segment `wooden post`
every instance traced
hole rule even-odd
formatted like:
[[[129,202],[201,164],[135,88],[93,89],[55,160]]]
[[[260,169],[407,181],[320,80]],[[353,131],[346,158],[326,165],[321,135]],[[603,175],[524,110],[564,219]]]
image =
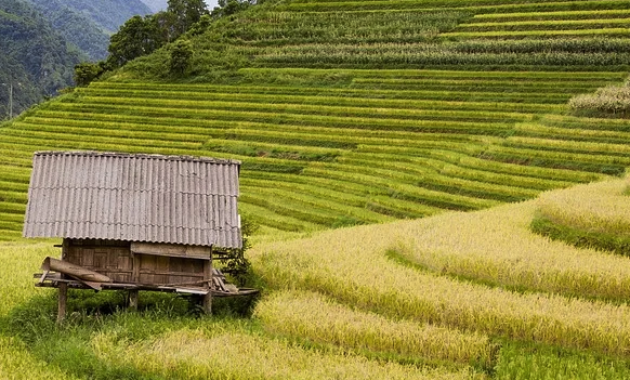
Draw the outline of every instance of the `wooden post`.
[[[132,283],[137,284],[139,284],[140,280],[140,259],[139,254],[132,253]]]
[[[208,292],[203,298],[203,309],[206,314],[212,314],[212,295],[211,293],[213,281],[212,261],[212,252],[210,252],[210,258],[204,264],[204,276],[206,281],[206,285]]]
[[[139,291],[137,290],[129,290],[128,293],[128,306],[130,310],[136,311],[138,308]]]
[[[58,306],[57,324],[61,324],[64,320],[66,315],[67,295],[67,282],[59,282]]]

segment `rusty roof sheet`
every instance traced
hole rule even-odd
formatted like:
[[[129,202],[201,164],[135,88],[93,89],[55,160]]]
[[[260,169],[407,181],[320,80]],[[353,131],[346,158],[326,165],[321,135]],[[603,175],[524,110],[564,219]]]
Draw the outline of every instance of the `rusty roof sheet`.
[[[237,209],[239,161],[195,157],[85,152],[37,152],[34,156],[23,235],[27,237],[58,237],[82,239],[102,239],[207,246],[211,245],[228,248],[242,248],[240,221]]]

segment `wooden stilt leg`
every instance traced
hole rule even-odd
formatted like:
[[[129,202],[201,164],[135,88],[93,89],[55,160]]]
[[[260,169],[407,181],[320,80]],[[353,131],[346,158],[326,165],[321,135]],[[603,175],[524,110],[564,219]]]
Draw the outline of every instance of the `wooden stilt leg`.
[[[129,290],[128,297],[128,306],[130,310],[135,311],[138,309],[139,290]]]
[[[212,314],[212,296],[210,290],[203,298],[203,309],[206,314]]]
[[[61,324],[64,320],[66,315],[67,295],[67,282],[60,282],[59,285],[58,303],[58,307],[57,324]]]
[[[212,296],[211,292],[212,286],[212,255],[209,260],[204,264],[204,276],[206,281],[208,292],[203,298],[203,309],[206,314],[212,314]]]

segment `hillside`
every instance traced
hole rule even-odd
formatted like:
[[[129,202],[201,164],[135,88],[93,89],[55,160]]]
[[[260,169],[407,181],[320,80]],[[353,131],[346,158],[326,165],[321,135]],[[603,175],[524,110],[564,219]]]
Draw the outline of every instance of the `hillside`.
[[[108,34],[115,33],[118,29],[123,24],[134,15],[145,15],[152,12],[141,0],[101,0],[97,1],[77,0],[27,0],[43,10],[49,19],[59,19],[65,13],[79,16],[90,21],[95,25]]]
[[[109,41],[109,36],[106,31],[87,16],[69,8],[61,2],[55,1],[30,1],[30,4],[42,14],[50,23],[55,30],[68,42],[79,48],[92,62],[106,58]]]
[[[0,121],[9,117],[10,82],[14,84],[13,101],[13,116],[48,97],[56,95],[56,91],[73,85],[74,66],[81,61],[96,61],[106,58],[110,34],[116,31],[127,19],[136,14],[146,14],[151,11],[140,1],[72,1],[8,0],[0,4],[0,47],[3,53],[0,59]]]
[[[7,158],[0,169],[0,208],[2,236],[16,236],[20,232],[32,151],[47,149],[86,149],[216,156],[243,160],[241,210],[268,231],[304,231],[433,215],[448,210],[475,210],[536,197],[542,191],[622,174],[630,161],[627,147],[629,122],[622,120],[601,120],[570,115],[566,104],[571,97],[626,80],[630,63],[629,15],[623,1],[512,2],[489,0],[479,2],[403,0],[397,1],[342,2],[318,1],[268,2],[237,15],[214,22],[205,33],[191,37],[196,52],[184,79],[170,76],[168,48],[134,61],[113,76],[43,106],[3,129],[0,153]]]
[[[0,3],[0,49],[2,53],[0,59],[0,121],[9,115],[10,84],[13,83],[13,116],[18,114],[32,105],[41,101],[46,96],[54,95],[58,89],[66,87],[72,82],[73,68],[83,58],[77,50],[67,45],[62,36],[56,33],[51,24],[45,19],[33,8],[21,1],[9,0]]]

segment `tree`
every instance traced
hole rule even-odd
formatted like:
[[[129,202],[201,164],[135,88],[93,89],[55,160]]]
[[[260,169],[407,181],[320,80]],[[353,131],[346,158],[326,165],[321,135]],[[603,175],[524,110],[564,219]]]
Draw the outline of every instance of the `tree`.
[[[173,14],[175,21],[175,31],[177,36],[184,34],[192,25],[198,22],[203,14],[207,13],[207,6],[203,0],[168,0],[168,5],[167,12]]]
[[[178,75],[184,75],[186,71],[190,65],[193,54],[193,50],[192,43],[187,40],[178,40],[172,45],[170,53],[170,61],[169,65],[171,74]]]
[[[154,24],[150,22],[151,17],[143,18],[140,16],[134,16],[123,25],[116,34],[112,35],[108,49],[110,55],[107,60],[108,64],[114,67],[119,67],[132,60],[143,55],[146,55],[151,53],[160,46],[159,35],[154,27]]]
[[[94,63],[84,62],[86,63],[81,63],[75,66],[74,71],[74,79],[77,86],[86,86],[94,80],[98,78],[104,71],[103,65],[98,63]]]
[[[242,218],[242,224],[241,228],[242,234],[242,249],[215,249],[215,253],[220,255],[220,261],[223,265],[222,270],[223,273],[228,274],[235,280],[239,286],[245,285],[251,272],[251,264],[247,258],[245,258],[245,252],[251,247],[250,236],[254,234],[259,227],[248,219],[247,215]]]

